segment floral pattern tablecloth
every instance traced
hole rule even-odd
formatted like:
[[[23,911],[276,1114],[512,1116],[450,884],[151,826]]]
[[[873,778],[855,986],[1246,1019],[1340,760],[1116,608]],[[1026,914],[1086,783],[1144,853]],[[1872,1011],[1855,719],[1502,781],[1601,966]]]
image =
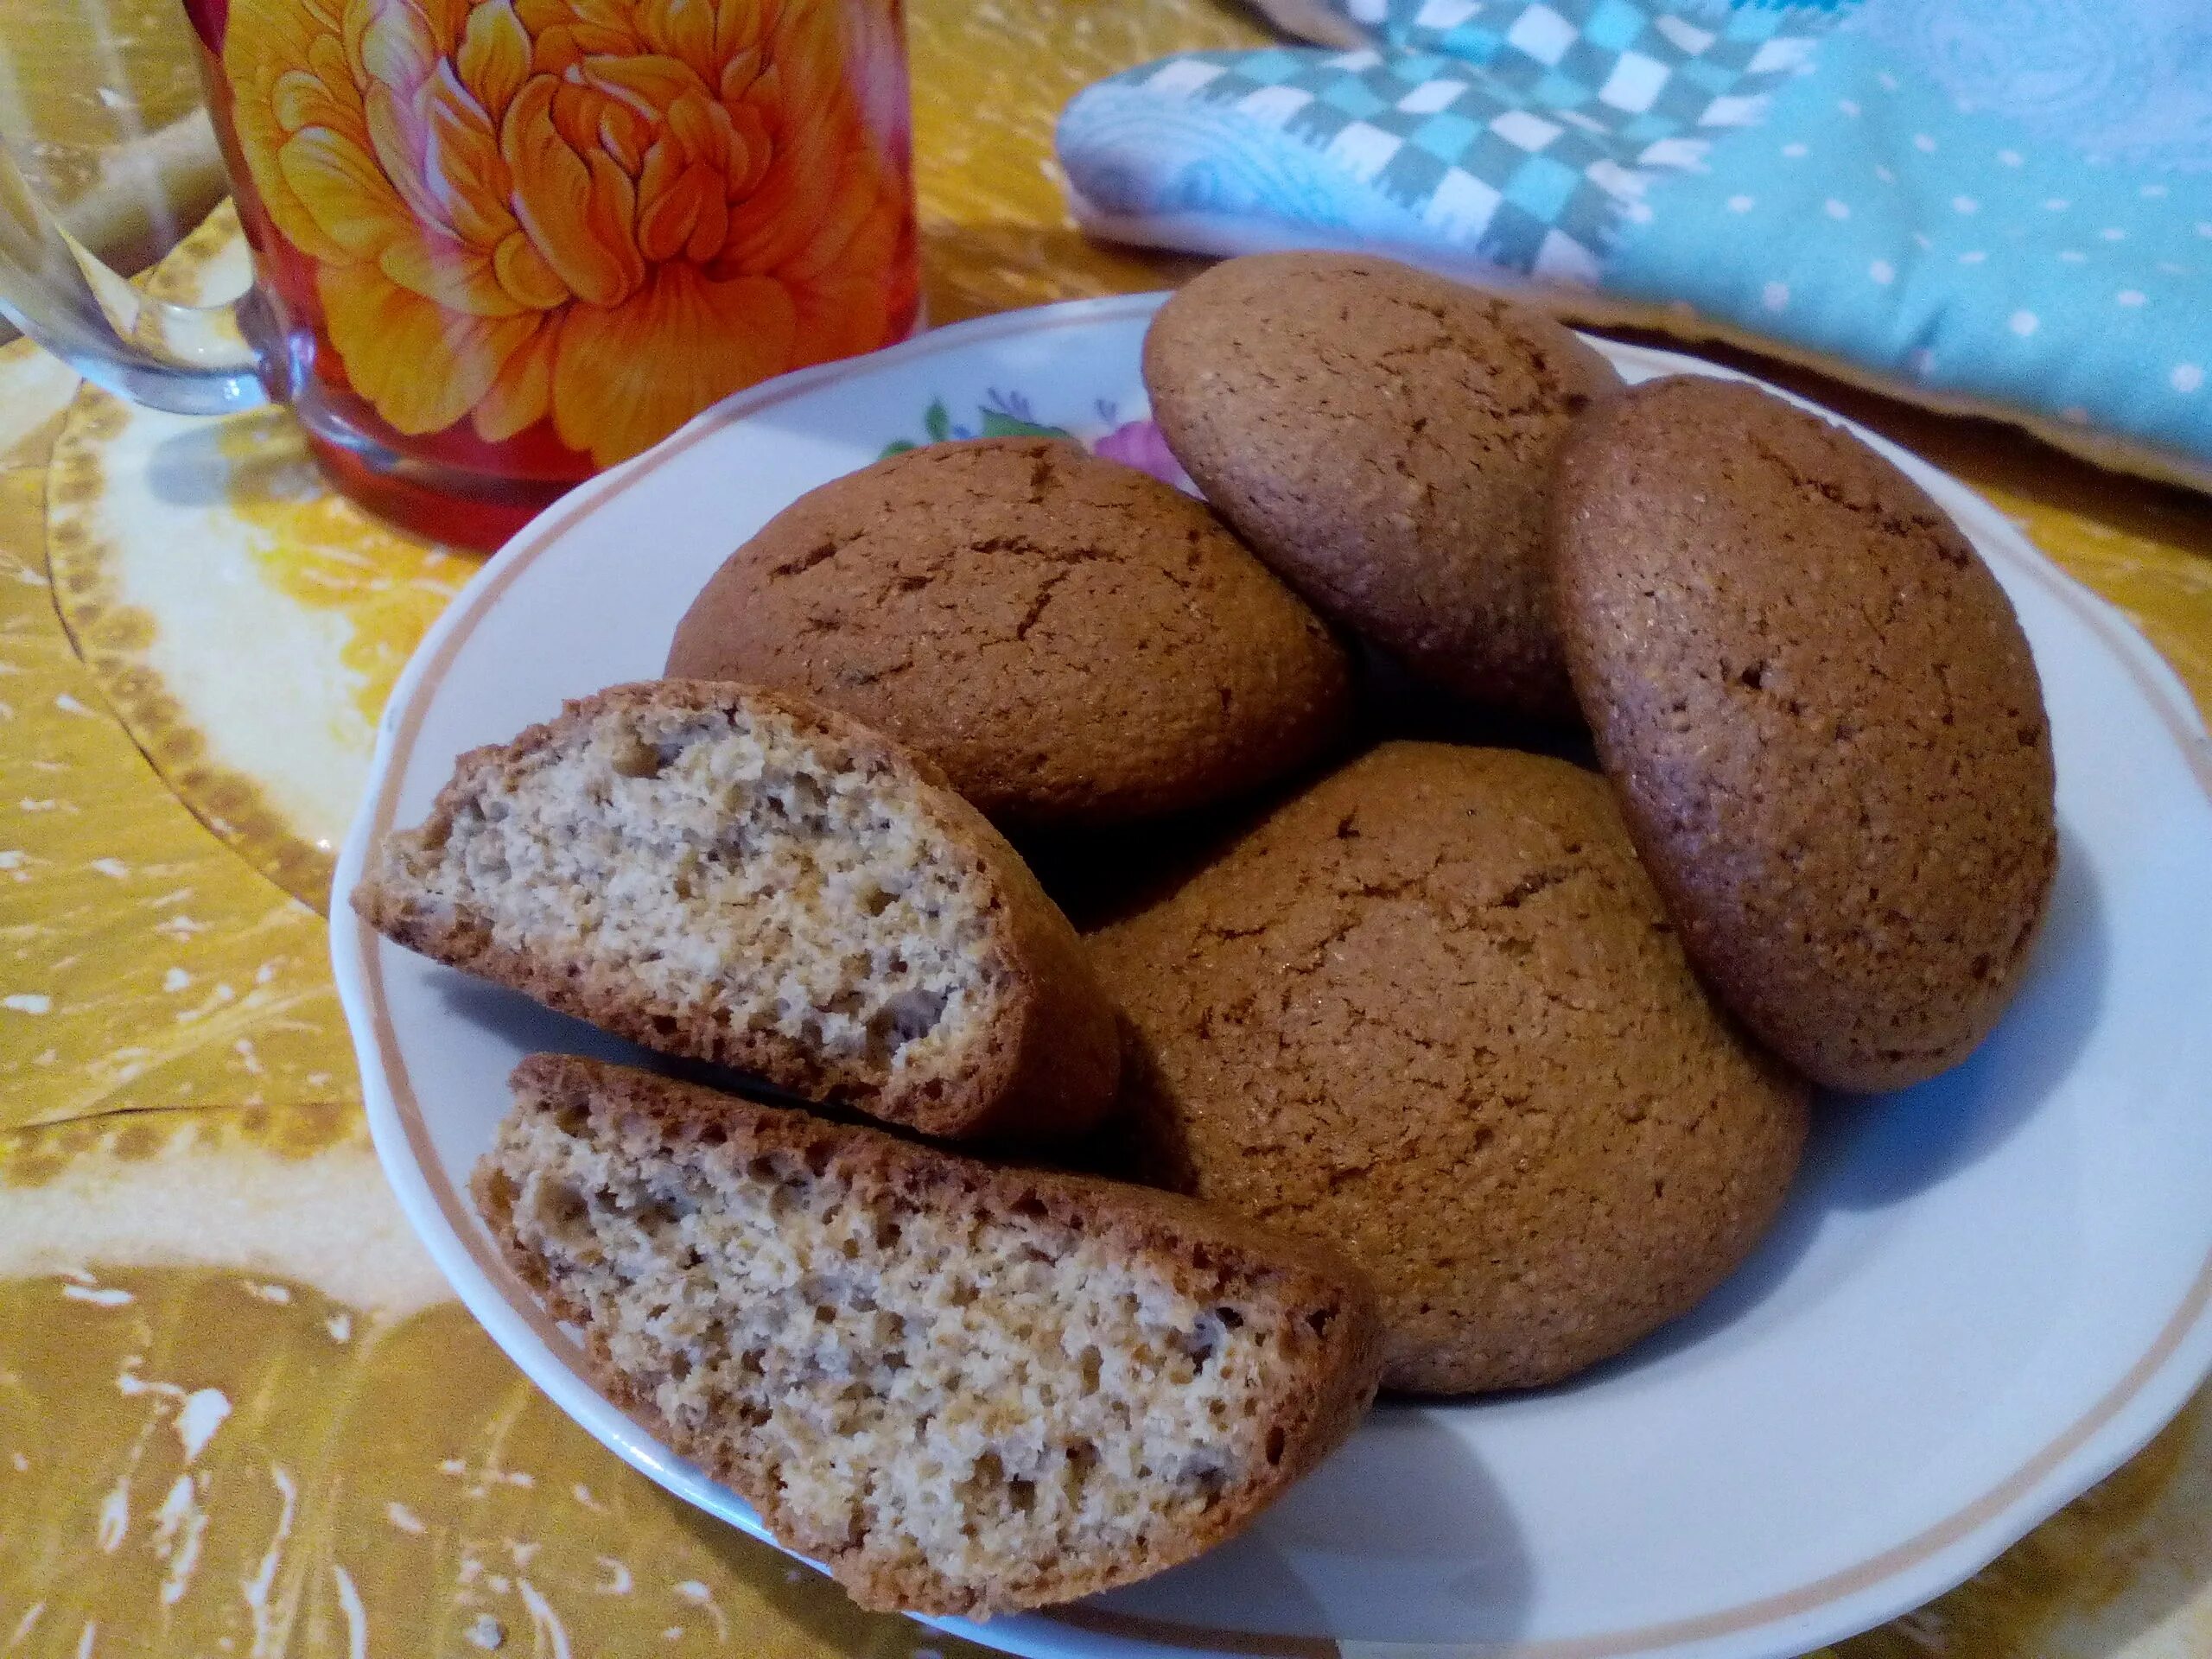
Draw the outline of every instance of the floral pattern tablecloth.
[[[566,1655],[950,1656],[961,1646],[900,1620],[861,1616],[824,1580],[664,1496],[561,1418],[478,1333],[405,1231],[366,1145],[351,1055],[327,972],[322,916],[330,859],[397,666],[475,561],[394,535],[327,494],[281,415],[195,423],[130,410],[20,343],[0,351],[0,1655]],[[1065,219],[1048,141],[1053,116],[1077,86],[1146,56],[1261,39],[1243,12],[1205,0],[917,0],[911,11],[929,310],[939,321],[1055,299],[1166,284],[1189,267],[1086,244]],[[2139,1459],[1956,1593],[1843,1649],[1871,1656],[2200,1656],[2212,1652],[2212,1403],[2202,1398]],[[2099,474],[1998,431],[1807,385],[1978,484],[2068,569],[2125,608],[2212,708],[2212,503]],[[234,286],[243,270],[233,221],[219,212],[152,278],[185,298]],[[180,53],[142,4],[133,63]],[[0,57],[54,48],[0,25]]]

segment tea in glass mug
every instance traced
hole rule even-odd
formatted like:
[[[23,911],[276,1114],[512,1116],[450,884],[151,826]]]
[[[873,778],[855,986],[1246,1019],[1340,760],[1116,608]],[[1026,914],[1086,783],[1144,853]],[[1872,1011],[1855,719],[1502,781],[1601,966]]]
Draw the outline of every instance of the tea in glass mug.
[[[128,291],[67,238],[0,156],[0,311],[99,385],[162,409],[215,413],[279,398],[293,406],[326,470],[362,504],[427,536],[492,547],[576,481],[640,452],[727,394],[789,370],[887,345],[912,331],[920,303],[900,0],[185,0],[256,278],[245,300],[211,314]]]

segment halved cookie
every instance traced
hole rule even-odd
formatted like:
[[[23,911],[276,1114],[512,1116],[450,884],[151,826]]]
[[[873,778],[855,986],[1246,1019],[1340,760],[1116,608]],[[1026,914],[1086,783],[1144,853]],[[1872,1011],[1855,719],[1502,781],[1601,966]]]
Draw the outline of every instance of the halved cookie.
[[[787,696],[723,683],[662,682],[611,688],[504,745],[465,754],[424,826],[386,838],[352,900],[363,919],[397,942],[660,1051],[736,1067],[810,1100],[835,1101],[932,1135],[1055,1135],[1087,1130],[1111,1103],[1119,1070],[1113,1014],[1069,925],[1007,843],[925,764],[855,722]]]
[[[1099,1179],[1001,1166],[791,1109],[746,1104],[642,1071],[540,1054],[514,1073],[515,1104],[473,1183],[480,1208],[518,1274],[582,1332],[595,1376],[611,1395],[753,1503],[780,1541],[823,1562],[862,1605],[942,1615],[988,1615],[1070,1599],[1134,1581],[1195,1555],[1236,1532],[1344,1439],[1375,1393],[1379,1355],[1370,1291],[1338,1261],[1170,1196]]]

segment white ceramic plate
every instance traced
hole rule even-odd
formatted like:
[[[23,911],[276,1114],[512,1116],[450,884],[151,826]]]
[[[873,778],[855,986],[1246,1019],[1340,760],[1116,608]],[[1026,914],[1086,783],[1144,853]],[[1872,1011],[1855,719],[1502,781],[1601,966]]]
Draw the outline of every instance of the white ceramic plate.
[[[2212,1361],[2212,748],[2177,681],[2109,608],[2060,575],[1982,501],[1935,470],[1872,439],[1942,502],[1979,544],[2017,606],[2041,668],[2054,727],[2063,849],[2053,909],[2028,982],[2004,1027],[1965,1067],[1908,1094],[1821,1105],[1807,1166],[1779,1225],[1755,1257],[1700,1310],[1571,1387],[1461,1405],[1384,1404],[1340,1453],[1237,1541],[1197,1563],[1090,1604],[955,1630],[1025,1656],[1507,1654],[1541,1659],[1789,1655],[1876,1624],[1949,1587],[2139,1448],[2188,1397]],[[1043,421],[1140,458],[1147,452],[1138,347],[1155,297],[1058,306],[952,327],[868,359],[800,373],[741,394],[549,512],[488,565],[427,639],[393,697],[365,804],[339,865],[333,950],[380,1154],[404,1209],[466,1303],[524,1371],[596,1437],[675,1493],[756,1534],[750,1510],[661,1446],[582,1380],[575,1348],[498,1262],[465,1197],[465,1177],[505,1106],[505,1074],[531,1047],[620,1052],[620,1045],[379,942],[343,907],[372,835],[420,818],[458,753],[554,713],[562,698],[657,671],[679,613],[726,553],[799,493],[872,460],[890,442]],[[1599,343],[1628,378],[1712,370],[1690,359]]]

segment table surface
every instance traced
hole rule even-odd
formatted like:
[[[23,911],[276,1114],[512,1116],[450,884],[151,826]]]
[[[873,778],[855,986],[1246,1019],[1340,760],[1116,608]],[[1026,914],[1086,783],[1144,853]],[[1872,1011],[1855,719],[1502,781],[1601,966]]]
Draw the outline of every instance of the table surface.
[[[904,1621],[861,1615],[828,1583],[666,1497],[562,1419],[480,1335],[405,1233],[369,1151],[320,917],[332,841],[365,766],[374,716],[404,655],[475,562],[392,535],[324,493],[281,415],[195,423],[130,411],[20,343],[0,351],[0,1653],[466,1654],[737,1651],[765,1658],[966,1652]],[[1170,285],[1194,264],[1090,244],[1067,221],[1048,140],[1059,105],[1087,79],[1166,51],[1263,38],[1229,0],[911,0],[917,134],[930,313],[938,321],[1056,299]],[[1956,1592],[1836,1650],[1852,1657],[2212,1655],[2212,1399],[2202,1396],[2140,1457]],[[219,191],[174,0],[9,0],[0,18],[0,124],[91,238],[125,253],[165,247]],[[1761,365],[1976,484],[2065,568],[2124,608],[2212,709],[2212,502],[2073,463],[2007,429],[1930,415]],[[238,279],[236,232],[220,213],[154,276],[177,296],[203,296]]]

